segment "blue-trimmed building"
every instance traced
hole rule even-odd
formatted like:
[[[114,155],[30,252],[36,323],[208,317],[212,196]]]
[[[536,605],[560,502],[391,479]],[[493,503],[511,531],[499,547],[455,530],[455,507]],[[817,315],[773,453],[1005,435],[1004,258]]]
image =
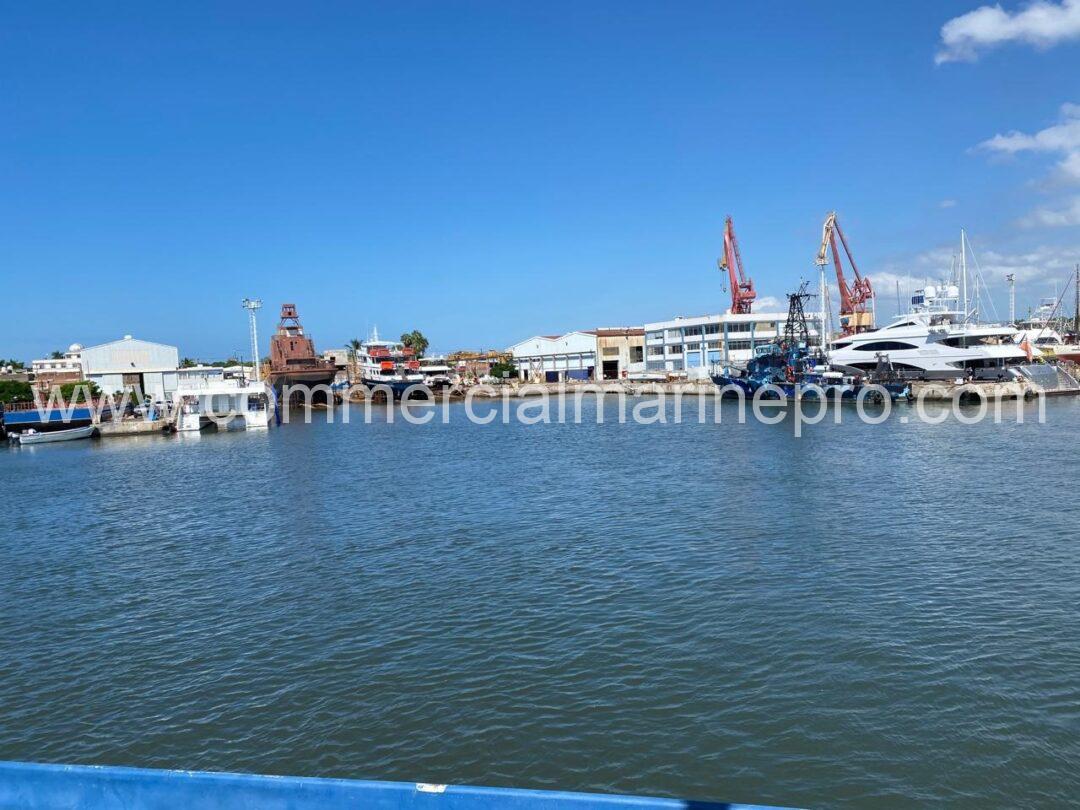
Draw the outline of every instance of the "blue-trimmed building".
[[[645,324],[645,358],[647,371],[686,376],[690,379],[706,378],[714,365],[744,364],[751,358],[754,347],[775,341],[782,333],[788,314],[773,312],[769,313],[737,314],[729,313],[676,318],[669,320]],[[816,339],[817,331],[811,322],[811,338]]]

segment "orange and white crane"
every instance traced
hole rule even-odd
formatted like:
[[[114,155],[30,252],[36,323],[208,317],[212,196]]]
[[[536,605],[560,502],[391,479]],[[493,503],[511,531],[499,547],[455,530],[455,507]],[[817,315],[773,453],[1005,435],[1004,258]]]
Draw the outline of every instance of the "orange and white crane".
[[[721,271],[727,271],[732,301],[730,312],[734,314],[750,314],[752,310],[752,304],[756,297],[753,281],[745,275],[736,237],[732,218],[728,216],[725,221],[724,242],[724,254],[718,261],[718,266]]]
[[[827,264],[830,253],[834,265],[840,299],[840,324],[843,335],[849,335],[874,329],[874,293],[869,279],[861,276],[856,265],[851,251],[835,212],[830,212],[824,222],[822,239],[816,262],[818,266],[823,267]],[[837,243],[838,236],[851,269],[853,279],[850,286],[845,278],[841,256]]]

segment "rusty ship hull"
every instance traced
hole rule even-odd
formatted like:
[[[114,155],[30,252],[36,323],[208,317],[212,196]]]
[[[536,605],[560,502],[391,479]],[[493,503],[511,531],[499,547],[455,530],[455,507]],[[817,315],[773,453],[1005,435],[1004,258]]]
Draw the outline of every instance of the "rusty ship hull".
[[[295,304],[282,304],[278,329],[271,338],[269,380],[280,400],[289,404],[303,404],[308,401],[317,405],[333,405],[339,398],[330,390],[338,370],[335,364],[320,357],[316,352],[313,340],[304,333]]]

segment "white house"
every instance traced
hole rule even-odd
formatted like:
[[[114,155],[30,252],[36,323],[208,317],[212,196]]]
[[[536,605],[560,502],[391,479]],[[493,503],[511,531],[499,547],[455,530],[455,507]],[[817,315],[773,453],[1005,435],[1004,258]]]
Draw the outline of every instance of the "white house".
[[[595,330],[569,332],[562,335],[534,336],[507,349],[512,355],[521,380],[533,382],[559,382],[569,380],[593,380],[596,366],[597,336]]]

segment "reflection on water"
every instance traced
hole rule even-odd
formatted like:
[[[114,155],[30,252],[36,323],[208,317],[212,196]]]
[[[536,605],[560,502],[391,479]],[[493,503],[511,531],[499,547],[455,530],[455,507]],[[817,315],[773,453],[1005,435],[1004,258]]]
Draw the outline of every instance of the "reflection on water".
[[[1080,659],[1078,513],[1073,488],[1080,408],[1072,400],[1049,403],[1046,424],[820,424],[795,441],[789,427],[747,423],[493,425],[404,423],[294,424],[262,432],[79,442],[0,451],[0,478],[7,506],[0,553],[0,758],[656,793],[806,806],[908,806],[943,799],[991,806],[1068,804],[1080,786]]]

